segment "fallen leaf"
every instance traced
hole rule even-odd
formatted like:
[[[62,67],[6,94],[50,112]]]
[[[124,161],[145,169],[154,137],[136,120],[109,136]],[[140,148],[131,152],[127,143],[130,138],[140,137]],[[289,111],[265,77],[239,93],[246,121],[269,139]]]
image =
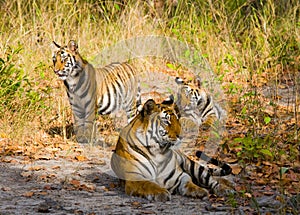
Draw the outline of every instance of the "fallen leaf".
[[[110,189],[111,187],[112,189],[117,187],[117,184],[113,183],[110,183],[109,185]]]
[[[50,185],[45,185],[44,188],[46,190],[51,190],[52,189]]]
[[[250,193],[246,193],[248,192],[244,193],[244,194],[247,198],[251,198],[252,196],[252,194]]]
[[[21,176],[25,178],[31,177],[32,175],[32,173],[28,171],[24,171],[20,173]]]
[[[46,167],[38,166],[32,166],[34,167],[31,167],[27,170],[33,171],[37,171],[46,169],[44,168]]]
[[[25,193],[22,195],[25,197],[32,197],[34,194],[34,192],[30,191]]]
[[[75,159],[79,161],[85,161],[88,159],[84,156],[82,155],[79,155],[75,156]]]
[[[58,166],[53,166],[52,169],[60,169],[62,167]]]
[[[80,187],[81,189],[86,191],[91,192],[95,191],[95,186],[90,184],[81,184]]]
[[[76,187],[79,187],[80,185],[80,181],[74,179],[70,181],[70,185],[71,184]]]
[[[265,165],[269,166],[273,166],[273,163],[272,163],[268,161],[263,161],[262,163]]]
[[[38,160],[49,160],[53,158],[53,156],[49,154],[35,154],[33,157],[33,159]]]
[[[239,160],[236,158],[229,157],[227,158],[222,159],[224,160],[224,162],[228,163],[232,163],[230,164],[235,163]]]
[[[137,207],[141,206],[141,203],[136,201],[135,201],[130,203],[132,204],[130,205]]]
[[[269,196],[270,196],[274,195],[274,191],[263,191],[263,194]]]
[[[268,181],[262,178],[258,178],[257,180],[256,178],[256,183],[259,185],[264,185],[268,183]]]
[[[42,191],[37,193],[39,195],[40,195],[44,196],[49,194],[45,191]]]
[[[247,188],[245,185],[237,185],[236,187],[235,185],[235,190],[239,192],[242,191],[243,192],[248,189]]]
[[[231,165],[232,171],[233,174],[236,175],[240,173],[242,169],[242,167],[240,165],[236,164],[235,165]]]
[[[11,191],[11,188],[9,187],[2,187],[1,190],[4,191]]]

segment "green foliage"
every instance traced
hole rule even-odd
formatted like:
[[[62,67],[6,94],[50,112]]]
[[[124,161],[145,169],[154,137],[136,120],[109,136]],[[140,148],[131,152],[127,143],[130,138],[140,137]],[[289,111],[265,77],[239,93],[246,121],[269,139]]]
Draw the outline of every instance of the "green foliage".
[[[255,138],[249,135],[241,138],[236,138],[233,140],[233,144],[238,144],[237,148],[241,148],[241,149],[237,154],[237,156],[241,158],[243,160],[249,161],[253,161],[257,159],[264,160],[268,160],[273,159],[274,156],[271,147],[272,142],[269,136],[263,137],[257,137]]]
[[[31,114],[35,111],[37,111],[41,108],[47,108],[44,104],[42,96],[43,90],[32,87],[36,84],[28,78],[30,77],[21,69],[15,67],[14,61],[16,61],[22,50],[22,48],[20,45],[17,49],[9,49],[9,51],[6,55],[4,59],[0,58],[0,114],[0,118],[4,117],[10,114],[14,115],[15,113],[19,113],[24,117],[23,113],[27,113]]]
[[[13,103],[15,99],[20,93],[24,91],[24,89],[22,85],[23,80],[24,82],[28,81],[26,76],[24,75],[22,70],[19,70],[15,68],[15,66],[12,61],[13,61],[13,56],[18,54],[22,49],[18,48],[14,50],[11,50],[11,53],[8,53],[5,59],[0,58],[0,70],[1,74],[0,79],[0,103],[1,101],[0,110],[2,114],[4,110],[4,108],[8,108],[9,109],[14,108],[14,107]]]

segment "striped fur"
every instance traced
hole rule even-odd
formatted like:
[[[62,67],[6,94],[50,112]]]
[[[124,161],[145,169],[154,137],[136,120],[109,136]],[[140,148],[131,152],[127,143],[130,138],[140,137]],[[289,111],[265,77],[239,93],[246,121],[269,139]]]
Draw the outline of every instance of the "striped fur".
[[[228,175],[232,173],[232,168],[226,163],[220,161],[214,158],[212,158],[208,156],[203,152],[199,150],[199,151],[196,152],[196,156],[201,159],[205,161],[210,164],[212,164],[221,168],[210,168],[209,170],[210,174],[214,175],[215,176],[224,176]]]
[[[182,129],[186,132],[192,131],[196,129],[200,126],[204,124],[212,125],[216,121],[221,120],[225,117],[225,112],[218,104],[214,102],[212,96],[205,91],[201,87],[201,82],[199,78],[195,79],[194,83],[185,82],[181,79],[177,77],[175,81],[180,87],[177,95],[178,99],[176,102],[179,108],[181,115],[186,118],[193,120],[191,125],[188,120],[181,119]],[[231,174],[232,168],[227,164],[216,159],[209,157],[201,151],[197,151],[196,154],[197,157],[220,168],[213,169],[209,170],[212,175],[216,175],[223,176]]]
[[[64,82],[69,100],[73,113],[75,124],[75,132],[78,143],[85,143],[91,141],[95,135],[93,131],[96,112],[102,115],[109,114],[118,110],[125,110],[127,115],[128,120],[132,119],[135,114],[137,100],[136,96],[140,95],[138,85],[138,81],[136,77],[137,71],[135,68],[127,63],[113,63],[102,68],[98,69],[94,69],[93,66],[81,57],[78,51],[78,46],[75,41],[71,40],[67,46],[61,46],[54,42],[53,43],[54,50],[53,53],[54,73]]]
[[[208,192],[205,188],[219,195],[228,194],[233,190],[223,181],[213,178],[210,172],[214,172],[210,168],[195,162],[190,159],[179,150],[181,126],[179,121],[180,115],[177,107],[172,98],[160,104],[156,104],[153,100],[148,100],[144,105],[142,109],[136,117],[125,127],[121,131],[117,145],[111,159],[111,167],[118,177],[125,182],[125,192],[129,195],[144,197],[150,200],[165,201],[171,199],[171,193],[178,193],[182,195],[200,198],[207,196]]]
[[[201,84],[200,79],[195,79],[195,83],[191,83],[185,82],[180,78],[176,77],[175,82],[180,86],[179,90],[177,94],[178,99],[176,103],[181,111],[181,115],[188,118],[192,120],[199,126],[205,123],[212,124],[213,121],[218,120],[222,120],[225,115],[225,111],[216,103],[214,101],[211,95],[206,92],[205,90],[201,89]]]

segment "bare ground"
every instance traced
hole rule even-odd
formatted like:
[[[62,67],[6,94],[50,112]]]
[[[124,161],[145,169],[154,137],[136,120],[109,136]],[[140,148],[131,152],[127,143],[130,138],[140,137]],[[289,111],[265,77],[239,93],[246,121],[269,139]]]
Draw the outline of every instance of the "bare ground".
[[[7,156],[0,165],[1,176],[0,181],[0,215],[15,214],[103,214],[203,214],[238,214],[279,213],[286,206],[292,207],[296,211],[299,206],[299,196],[287,201],[289,205],[283,205],[279,198],[280,194],[266,195],[253,201],[251,199],[241,195],[230,198],[220,198],[213,195],[204,200],[185,197],[177,195],[173,195],[171,200],[164,203],[149,201],[145,199],[126,195],[109,167],[110,148],[104,148],[100,146],[86,146],[81,148],[83,157],[81,161],[62,156],[58,156],[54,159],[29,161],[20,157]],[[239,181],[240,176],[230,176],[230,180]],[[257,192],[260,188],[264,192],[264,188],[257,186]],[[69,153],[66,151],[60,154]]]
[[[212,198],[206,200],[194,199],[176,195],[172,195],[172,200],[165,203],[157,202],[153,202],[140,198],[127,196],[124,192],[123,188],[119,186],[118,179],[115,178],[108,168],[109,161],[106,158],[109,153],[101,147],[88,147],[83,149],[86,156],[86,161],[73,161],[69,159],[60,158],[47,160],[41,160],[30,162],[22,160],[22,157],[6,157],[4,162],[0,164],[1,177],[0,182],[0,214],[40,214],[44,213],[55,214],[195,214],[212,212],[221,214],[234,212],[237,209],[221,204],[216,204]],[[99,154],[104,156],[100,159]]]

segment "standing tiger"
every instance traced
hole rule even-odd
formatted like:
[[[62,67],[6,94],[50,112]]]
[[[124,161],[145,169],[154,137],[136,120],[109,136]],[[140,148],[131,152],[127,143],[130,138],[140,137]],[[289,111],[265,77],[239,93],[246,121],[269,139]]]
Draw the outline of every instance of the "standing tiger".
[[[220,175],[222,173],[195,162],[190,159],[177,148],[180,143],[181,126],[179,121],[180,115],[177,106],[172,98],[157,105],[152,98],[146,102],[141,110],[138,114],[127,126],[122,129],[114,152],[111,159],[111,165],[114,172],[121,180],[125,182],[125,192],[129,195],[144,197],[150,200],[163,201],[170,200],[171,194],[176,192],[182,195],[200,198],[207,196],[208,192],[205,188],[218,195],[227,194],[233,192],[228,181],[214,178],[212,174]]]
[[[211,124],[216,120],[222,120],[226,114],[224,110],[216,103],[214,101],[211,95],[206,92],[205,90],[201,89],[201,82],[199,78],[195,79],[194,83],[185,82],[180,78],[176,77],[175,82],[181,87],[178,91],[177,96],[178,97],[176,102],[178,106],[181,111],[181,115],[190,119],[197,125],[200,126],[204,123]]]
[[[61,46],[53,41],[53,56],[54,72],[64,83],[72,110],[75,123],[74,131],[75,129],[76,138],[79,143],[86,143],[90,141],[94,138],[94,125],[96,110],[100,115],[108,114],[121,109],[125,110],[129,120],[134,116],[138,101],[139,100],[135,97],[139,95],[139,90],[137,76],[137,70],[132,66],[127,63],[113,63],[99,69],[94,69],[92,65],[81,57],[78,51],[78,46],[76,42],[72,40],[65,46]]]

